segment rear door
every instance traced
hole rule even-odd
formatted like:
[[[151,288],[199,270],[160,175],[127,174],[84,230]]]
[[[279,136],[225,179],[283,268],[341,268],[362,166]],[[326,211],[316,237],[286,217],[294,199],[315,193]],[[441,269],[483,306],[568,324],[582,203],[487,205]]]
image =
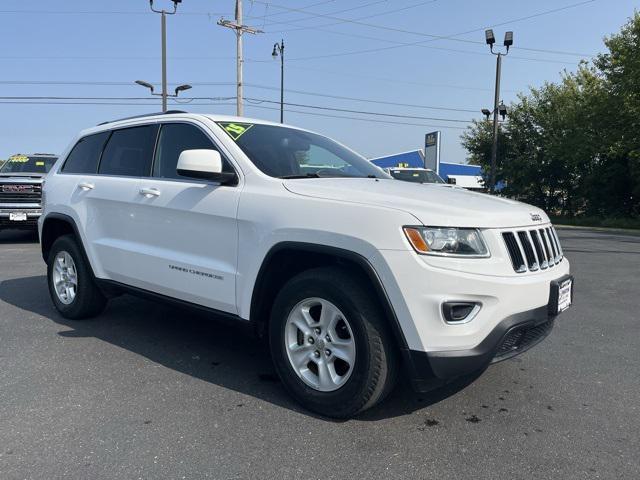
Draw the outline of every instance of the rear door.
[[[236,283],[238,230],[236,218],[240,191],[240,186],[225,186],[218,183],[188,178],[178,175],[176,170],[178,158],[182,151],[192,149],[212,149],[219,150],[203,125],[183,122],[163,123],[159,133],[152,176],[142,180],[140,187],[145,194],[136,197],[136,228],[139,233],[139,242],[145,246],[136,252],[137,277],[144,288],[172,297],[231,313],[236,313],[235,288]],[[223,170],[235,171],[223,154]]]

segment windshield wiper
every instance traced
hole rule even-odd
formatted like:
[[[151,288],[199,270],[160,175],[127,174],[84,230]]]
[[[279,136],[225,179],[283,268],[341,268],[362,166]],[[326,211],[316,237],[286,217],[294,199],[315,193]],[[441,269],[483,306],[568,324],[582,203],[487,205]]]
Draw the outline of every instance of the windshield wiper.
[[[305,174],[300,174],[288,175],[280,176],[277,178],[286,179],[290,179],[311,178],[320,178],[319,174],[313,173],[307,173]]]

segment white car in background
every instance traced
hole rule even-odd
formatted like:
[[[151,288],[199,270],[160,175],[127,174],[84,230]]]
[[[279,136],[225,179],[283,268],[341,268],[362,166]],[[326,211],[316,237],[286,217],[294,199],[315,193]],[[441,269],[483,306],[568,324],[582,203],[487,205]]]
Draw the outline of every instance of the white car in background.
[[[478,373],[493,363],[525,351],[550,333],[557,315],[571,304],[572,278],[554,229],[543,210],[517,202],[440,185],[399,183],[350,149],[324,136],[297,128],[258,120],[202,114],[172,113],[143,116],[109,122],[79,133],[48,176],[44,187],[46,202],[39,223],[43,258],[47,262],[49,291],[55,307],[65,318],[82,319],[100,314],[111,296],[126,292],[205,309],[240,323],[250,322],[271,351],[274,365],[286,389],[309,410],[345,419],[377,404],[391,391],[399,374],[407,375],[417,390],[426,391],[457,377]]]
[[[398,167],[386,168],[385,171],[395,179],[398,180],[415,183],[428,183],[443,184],[447,183],[433,170],[424,168]]]

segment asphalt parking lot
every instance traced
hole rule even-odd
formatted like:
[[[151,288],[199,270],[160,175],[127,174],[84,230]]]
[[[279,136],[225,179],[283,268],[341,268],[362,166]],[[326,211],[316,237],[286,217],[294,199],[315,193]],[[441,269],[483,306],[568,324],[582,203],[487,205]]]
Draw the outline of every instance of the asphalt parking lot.
[[[357,419],[344,422],[329,421],[307,413],[291,401],[275,378],[265,347],[244,332],[213,322],[201,315],[128,296],[116,298],[98,319],[76,323],[59,317],[49,300],[44,267],[34,235],[18,232],[0,232],[0,479],[163,479],[308,478],[312,479],[371,478],[487,478],[640,479],[640,237],[579,230],[560,230],[560,237],[576,278],[575,305],[559,317],[554,332],[543,343],[523,355],[494,366],[469,386],[456,385],[429,395],[416,394],[402,384],[385,403]]]

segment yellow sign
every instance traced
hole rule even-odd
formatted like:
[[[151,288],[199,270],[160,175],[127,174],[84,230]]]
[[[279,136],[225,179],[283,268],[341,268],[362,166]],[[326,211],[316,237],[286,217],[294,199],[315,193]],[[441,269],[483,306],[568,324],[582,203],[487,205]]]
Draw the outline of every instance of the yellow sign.
[[[35,165],[38,166],[45,166],[45,162],[43,161],[36,161]]]
[[[9,157],[8,161],[12,163],[25,163],[29,161],[29,157],[25,155],[14,155],[10,157]]]
[[[236,141],[254,125],[252,124],[244,123],[222,122],[218,123],[233,140]]]

